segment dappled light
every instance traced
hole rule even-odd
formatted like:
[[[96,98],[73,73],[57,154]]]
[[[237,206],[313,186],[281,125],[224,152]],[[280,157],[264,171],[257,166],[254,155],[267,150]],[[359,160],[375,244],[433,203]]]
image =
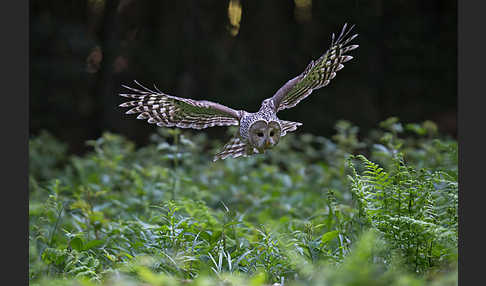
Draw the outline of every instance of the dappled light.
[[[294,15],[297,21],[300,22],[306,22],[311,20],[312,18],[312,0],[294,0],[295,6]]]
[[[240,23],[242,15],[242,9],[241,5],[240,0],[230,0],[228,8],[228,16],[230,23],[230,28],[229,28],[231,36],[236,36],[239,32],[240,27]]]

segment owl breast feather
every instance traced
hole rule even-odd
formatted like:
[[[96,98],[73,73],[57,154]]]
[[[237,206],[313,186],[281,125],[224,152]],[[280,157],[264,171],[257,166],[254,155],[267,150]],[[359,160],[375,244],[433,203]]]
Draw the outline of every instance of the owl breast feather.
[[[249,130],[253,123],[257,121],[262,120],[266,121],[267,123],[271,121],[275,121],[281,124],[280,121],[272,110],[268,109],[261,108],[258,112],[254,113],[247,113],[241,118],[240,123],[240,137],[245,140],[248,139],[249,135]]]

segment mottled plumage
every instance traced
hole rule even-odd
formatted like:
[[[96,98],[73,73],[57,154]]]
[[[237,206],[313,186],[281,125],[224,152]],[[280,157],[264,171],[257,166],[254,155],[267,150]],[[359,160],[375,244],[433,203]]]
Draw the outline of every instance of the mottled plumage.
[[[279,138],[297,129],[303,123],[281,120],[275,114],[281,110],[293,107],[315,90],[326,86],[336,76],[336,72],[342,69],[345,63],[354,57],[345,54],[359,46],[357,45],[348,45],[357,35],[348,36],[353,27],[347,29],[346,23],[337,39],[332,33],[331,46],[319,59],[310,62],[301,74],[285,83],[273,96],[264,100],[258,112],[252,113],[246,111],[233,109],[211,101],[201,101],[167,95],[156,88],[152,90],[135,81],[139,88],[123,86],[134,93],[122,93],[121,96],[133,99],[120,105],[122,107],[130,107],[126,114],[140,113],[136,119],[146,119],[150,123],[154,123],[159,126],[200,129],[216,126],[228,126],[235,125],[239,126],[239,132],[222,148],[224,149],[215,155],[214,160],[235,157],[246,156],[257,153],[262,153],[278,144]]]

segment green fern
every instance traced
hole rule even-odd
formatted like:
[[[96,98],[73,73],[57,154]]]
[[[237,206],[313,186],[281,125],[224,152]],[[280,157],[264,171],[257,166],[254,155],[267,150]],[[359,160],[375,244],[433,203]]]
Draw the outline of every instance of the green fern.
[[[437,191],[435,186],[439,183],[454,186],[453,182],[449,181],[437,172],[430,172],[426,170],[416,170],[404,163],[402,153],[393,158],[393,167],[389,172],[385,172],[380,166],[361,155],[354,157],[362,163],[364,170],[359,174],[352,160],[348,161],[353,174],[349,177],[351,188],[357,200],[358,205],[363,211],[371,227],[379,231],[391,246],[402,254],[410,268],[419,272],[425,272],[430,268],[454,259],[455,255],[454,251],[457,241],[457,230],[453,227],[457,225],[457,217],[445,216],[438,215],[439,211],[451,212],[457,208],[457,201],[443,199],[444,195],[450,198],[451,194],[457,194],[457,189],[449,189],[449,193],[444,193],[434,196]]]

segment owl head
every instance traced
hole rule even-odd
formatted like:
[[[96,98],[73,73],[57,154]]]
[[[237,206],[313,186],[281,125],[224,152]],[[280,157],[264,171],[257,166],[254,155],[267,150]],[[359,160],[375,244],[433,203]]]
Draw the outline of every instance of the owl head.
[[[281,134],[281,128],[279,123],[275,121],[266,122],[265,120],[258,120],[251,125],[249,129],[249,141],[250,145],[256,148],[262,153],[265,149],[270,149],[277,145],[279,141]]]

